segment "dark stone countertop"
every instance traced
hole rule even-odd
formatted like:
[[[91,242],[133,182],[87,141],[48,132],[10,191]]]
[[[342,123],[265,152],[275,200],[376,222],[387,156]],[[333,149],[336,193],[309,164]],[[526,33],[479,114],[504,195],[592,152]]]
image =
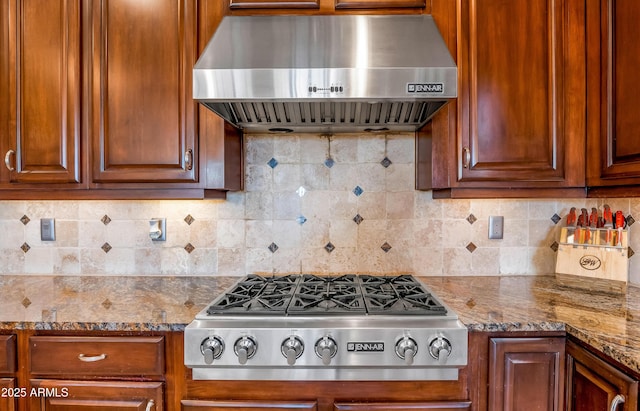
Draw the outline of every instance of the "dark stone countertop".
[[[22,276],[0,275],[0,330],[26,329],[49,330],[181,331],[213,299],[236,281],[239,277],[184,277]],[[472,331],[564,331],[607,355],[640,375],[640,288],[631,286],[624,295],[604,294],[564,287],[558,284],[553,276],[475,276],[471,277],[420,277],[421,281],[441,300],[458,314],[461,321]]]

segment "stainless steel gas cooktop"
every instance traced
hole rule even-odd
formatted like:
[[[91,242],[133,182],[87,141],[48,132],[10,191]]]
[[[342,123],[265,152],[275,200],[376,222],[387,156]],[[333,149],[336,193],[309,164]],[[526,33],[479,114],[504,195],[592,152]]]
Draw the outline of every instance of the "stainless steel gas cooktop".
[[[456,315],[440,301],[420,282],[410,275],[388,276],[355,275],[329,276],[297,274],[284,276],[268,276],[250,275],[240,280],[197,315],[185,330],[185,364],[193,369],[193,379],[338,380],[457,380],[458,369],[467,363],[467,330],[458,320]]]

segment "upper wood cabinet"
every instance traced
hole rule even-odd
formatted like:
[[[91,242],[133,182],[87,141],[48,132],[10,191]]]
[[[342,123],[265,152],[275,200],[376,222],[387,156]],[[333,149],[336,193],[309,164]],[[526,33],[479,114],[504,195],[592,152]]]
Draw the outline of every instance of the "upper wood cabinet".
[[[587,0],[587,20],[588,62],[587,68],[588,90],[587,119],[588,117],[587,186],[597,188],[589,191],[595,193],[599,192],[598,187],[607,187],[640,184],[640,119],[637,108],[637,99],[640,94],[640,80],[636,74],[640,65],[640,26],[638,22],[640,15],[640,2],[617,0]],[[605,195],[610,191],[600,190]],[[624,192],[630,192],[629,188],[625,188]],[[640,191],[636,188],[636,196]]]
[[[63,188],[80,188],[82,163],[81,148],[81,94],[82,90],[80,33],[81,29],[81,17],[80,2],[71,0],[40,2],[9,0],[1,3],[0,48],[3,57],[0,64],[0,97],[2,105],[0,149],[4,162],[0,176],[0,189],[15,183],[25,186],[36,186],[40,183],[53,184]]]
[[[58,199],[89,198],[211,198],[224,196],[224,191],[242,189],[242,137],[240,132],[228,128],[212,114],[201,110],[192,97],[192,68],[226,10],[227,5],[217,0],[155,0],[151,2],[116,0],[64,0],[52,2],[39,2],[24,0],[5,0],[0,3],[0,52],[7,57],[0,60],[0,150],[4,163],[0,168],[0,198]]]
[[[457,60],[459,75],[458,99],[438,114],[429,127],[418,139],[418,150],[422,149],[425,141],[432,143],[434,175],[430,182],[418,177],[418,188],[435,189],[433,197],[520,196],[527,192],[557,196],[558,192],[549,189],[574,189],[573,195],[584,196],[585,174],[585,66],[584,5],[570,0],[460,0],[456,1],[433,0],[432,14]],[[427,165],[418,165],[418,174],[423,174]]]
[[[198,149],[196,135],[196,106],[192,98],[191,70],[196,61],[197,33],[196,1],[155,0],[150,2],[119,0],[103,0],[90,2],[90,41],[91,65],[90,122],[92,154],[92,183],[127,182],[197,182]]]

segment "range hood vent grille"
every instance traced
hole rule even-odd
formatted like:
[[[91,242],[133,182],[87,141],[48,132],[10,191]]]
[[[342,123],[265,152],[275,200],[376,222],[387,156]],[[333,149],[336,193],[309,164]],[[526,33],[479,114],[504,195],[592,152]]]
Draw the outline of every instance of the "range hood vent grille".
[[[244,101],[228,103],[205,103],[206,106],[230,122],[248,130],[253,129],[265,130],[270,129],[293,129],[311,132],[328,129],[334,126],[343,131],[354,130],[391,128],[395,130],[414,130],[424,125],[445,102],[441,101],[403,101],[377,103],[328,101],[318,102],[280,102]]]

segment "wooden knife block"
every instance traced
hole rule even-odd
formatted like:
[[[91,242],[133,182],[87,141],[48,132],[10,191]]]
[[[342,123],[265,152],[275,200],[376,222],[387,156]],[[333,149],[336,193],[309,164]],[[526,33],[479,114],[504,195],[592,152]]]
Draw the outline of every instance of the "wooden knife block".
[[[628,251],[628,231],[623,229],[620,233],[617,229],[592,229],[587,235],[585,229],[578,229],[570,227],[563,227],[561,233],[557,252],[556,271],[556,279],[560,284],[572,287],[610,293],[625,293],[627,288],[629,264]],[[621,233],[620,241],[617,240]]]

